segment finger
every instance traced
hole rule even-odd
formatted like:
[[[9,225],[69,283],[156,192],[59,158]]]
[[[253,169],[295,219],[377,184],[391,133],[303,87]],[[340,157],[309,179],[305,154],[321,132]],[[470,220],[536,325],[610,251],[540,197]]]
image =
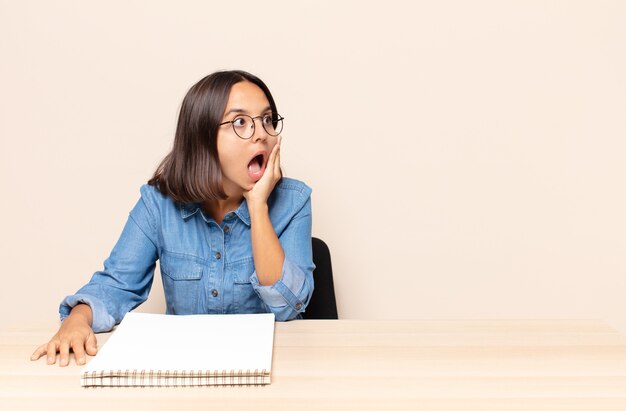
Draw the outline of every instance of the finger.
[[[75,361],[77,365],[84,365],[86,361],[85,356],[85,345],[86,341],[79,338],[75,338],[77,339],[72,340],[71,344],[70,344],[74,354]]]
[[[273,169],[277,151],[278,151],[279,146],[280,145],[276,144],[270,153],[268,160],[267,168],[269,169]]]
[[[97,340],[94,333],[92,332],[91,332],[88,337],[85,344],[87,354],[91,355],[92,356],[96,355],[97,351]]]
[[[37,360],[43,356],[46,352],[46,350],[47,344],[42,344],[35,350],[31,356],[31,361],[33,361]]]
[[[69,363],[69,353],[70,345],[68,341],[67,340],[63,340],[60,344],[59,349],[59,365],[62,366],[67,366]]]
[[[57,345],[55,341],[51,341],[47,344],[46,348],[47,358],[47,364],[54,364],[56,360]]]
[[[274,174],[278,180],[281,176],[280,163],[280,140],[278,144],[279,147],[276,154],[274,165]]]

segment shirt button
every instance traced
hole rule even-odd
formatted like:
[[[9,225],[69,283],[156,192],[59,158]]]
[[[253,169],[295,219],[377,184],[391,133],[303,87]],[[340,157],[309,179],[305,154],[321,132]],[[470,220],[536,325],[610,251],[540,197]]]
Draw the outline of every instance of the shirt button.
[[[219,294],[217,290],[216,289],[212,289],[211,291],[211,295],[214,297],[217,297]]]
[[[229,226],[225,226],[224,228],[224,232],[227,233],[231,232],[230,231],[230,227]]]
[[[301,303],[297,303],[295,306],[296,309],[299,310],[302,308],[302,304]]]
[[[233,213],[228,213],[226,216],[227,219],[231,219],[235,217],[235,214]]]
[[[215,254],[215,258],[218,260],[222,259],[221,258],[221,254],[220,252],[216,252]]]

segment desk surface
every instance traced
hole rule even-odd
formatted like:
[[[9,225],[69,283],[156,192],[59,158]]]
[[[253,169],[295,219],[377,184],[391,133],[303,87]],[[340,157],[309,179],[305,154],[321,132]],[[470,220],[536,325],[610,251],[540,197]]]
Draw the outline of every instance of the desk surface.
[[[419,321],[302,320],[276,324],[272,385],[261,387],[113,388],[80,388],[80,368],[73,364],[69,367],[47,366],[44,359],[32,363],[28,358],[36,346],[48,340],[56,330],[56,324],[44,326],[23,326],[0,333],[0,410],[47,409],[113,410],[130,409],[171,410],[220,408],[231,409],[311,410],[377,409],[463,410],[482,409],[505,410],[579,410],[626,410],[626,338],[607,325],[592,320],[540,321]],[[99,345],[105,343],[110,334],[98,334]]]

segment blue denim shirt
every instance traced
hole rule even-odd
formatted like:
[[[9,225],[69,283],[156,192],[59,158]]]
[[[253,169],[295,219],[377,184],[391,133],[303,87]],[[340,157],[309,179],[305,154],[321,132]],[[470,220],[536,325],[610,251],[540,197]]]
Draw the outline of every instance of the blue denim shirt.
[[[154,187],[146,184],[140,188],[141,196],[131,212],[121,235],[110,255],[105,261],[103,270],[95,272],[90,281],[73,295],[67,296],[60,304],[61,320],[65,319],[73,306],[81,302],[89,305],[93,313],[93,332],[107,332],[121,321],[125,314],[145,301],[151,287],[157,258],[159,260],[168,314],[209,314],[273,312],[279,322],[300,317],[308,303],[313,290],[313,268],[311,241],[311,189],[303,183],[294,179],[284,178],[276,186],[268,200],[269,217],[285,253],[281,277],[273,286],[261,286],[254,267],[250,234],[250,218],[245,198],[236,211],[228,213],[220,224],[202,210],[201,204],[177,204]]]

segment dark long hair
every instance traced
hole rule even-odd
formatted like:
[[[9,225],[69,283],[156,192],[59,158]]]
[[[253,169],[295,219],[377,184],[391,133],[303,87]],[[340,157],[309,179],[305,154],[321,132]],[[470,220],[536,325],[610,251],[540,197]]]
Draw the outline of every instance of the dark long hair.
[[[226,107],[232,86],[240,81],[248,81],[256,85],[264,92],[273,113],[277,113],[275,102],[268,88],[262,80],[247,72],[239,70],[219,71],[206,76],[190,88],[182,102],[172,151],[161,161],[148,184],[155,186],[162,194],[169,196],[177,203],[191,203],[226,198],[222,183],[222,174],[217,149],[217,131]]]

